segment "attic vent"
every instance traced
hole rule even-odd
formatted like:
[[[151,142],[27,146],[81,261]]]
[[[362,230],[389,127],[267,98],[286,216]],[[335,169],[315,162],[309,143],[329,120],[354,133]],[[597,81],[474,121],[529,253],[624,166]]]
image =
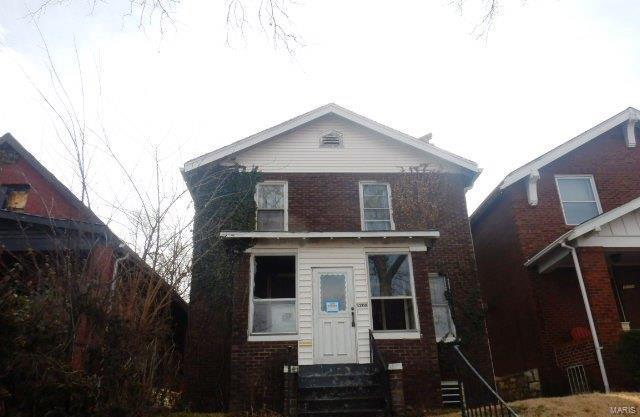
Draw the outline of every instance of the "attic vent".
[[[321,137],[320,143],[320,147],[342,147],[342,133],[335,131],[331,131]]]

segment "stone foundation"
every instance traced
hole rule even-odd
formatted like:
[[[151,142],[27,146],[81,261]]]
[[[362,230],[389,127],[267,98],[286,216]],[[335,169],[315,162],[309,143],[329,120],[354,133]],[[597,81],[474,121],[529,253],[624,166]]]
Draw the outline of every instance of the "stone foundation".
[[[538,369],[537,368],[528,370],[520,374],[516,374],[500,377],[496,377],[496,382],[499,394],[507,401],[512,401],[541,396],[541,387]]]

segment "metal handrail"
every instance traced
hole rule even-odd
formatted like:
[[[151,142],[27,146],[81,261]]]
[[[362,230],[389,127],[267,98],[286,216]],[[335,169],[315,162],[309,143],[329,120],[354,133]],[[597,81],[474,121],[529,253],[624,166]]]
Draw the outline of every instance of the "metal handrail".
[[[499,404],[485,404],[474,408],[468,407],[464,398],[464,392],[461,405],[462,416],[473,416],[478,415],[487,416],[498,415],[503,416],[506,409],[507,415],[511,417],[519,417],[517,413],[510,407],[494,389],[482,376],[461,351],[458,345],[453,345],[453,348],[461,358],[463,362],[473,373],[478,379],[488,390]],[[499,407],[500,414],[497,414],[497,407]],[[462,384],[463,390],[465,385]]]
[[[374,365],[379,371],[385,404],[385,416],[391,416],[391,393],[389,383],[388,366],[383,356],[378,347],[375,339],[372,330],[369,330],[370,354],[370,363]]]

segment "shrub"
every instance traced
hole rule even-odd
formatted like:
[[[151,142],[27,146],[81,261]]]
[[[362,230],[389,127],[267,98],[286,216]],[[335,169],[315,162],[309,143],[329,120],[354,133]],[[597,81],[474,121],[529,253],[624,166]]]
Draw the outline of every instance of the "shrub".
[[[622,363],[632,378],[636,388],[640,387],[640,330],[631,330],[623,334],[620,341],[619,352]]]

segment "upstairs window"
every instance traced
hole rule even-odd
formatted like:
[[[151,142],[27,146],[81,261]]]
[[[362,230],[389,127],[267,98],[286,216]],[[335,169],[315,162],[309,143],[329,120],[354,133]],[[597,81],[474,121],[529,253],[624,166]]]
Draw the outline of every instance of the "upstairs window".
[[[385,183],[367,182],[361,182],[360,185],[362,217],[362,228],[366,231],[380,231],[393,230],[394,226],[392,218],[390,185]]]
[[[557,176],[556,181],[566,225],[577,225],[597,216],[602,212],[597,194],[594,180],[592,176]]]
[[[252,296],[252,314],[251,333],[256,334],[297,334],[296,303],[296,268],[295,256],[255,256],[254,261],[254,270]]]
[[[0,186],[0,206],[2,209],[14,211],[22,212],[26,206],[30,189],[29,184],[18,184],[14,185],[8,185]]]
[[[287,183],[282,181],[269,181],[257,184],[256,193],[256,204],[257,208],[256,219],[256,226],[258,231],[285,231],[288,229],[287,222],[287,209],[288,205],[287,198]]]
[[[448,288],[448,283],[447,278],[440,276],[429,276],[429,283],[432,307],[434,324],[436,340],[437,342],[455,339],[456,333],[455,326],[452,317],[450,305],[447,298]]]
[[[414,305],[415,301],[410,265],[407,254],[369,254],[368,259],[368,267],[372,314],[373,330],[380,331],[399,331],[416,330],[416,321]]]

